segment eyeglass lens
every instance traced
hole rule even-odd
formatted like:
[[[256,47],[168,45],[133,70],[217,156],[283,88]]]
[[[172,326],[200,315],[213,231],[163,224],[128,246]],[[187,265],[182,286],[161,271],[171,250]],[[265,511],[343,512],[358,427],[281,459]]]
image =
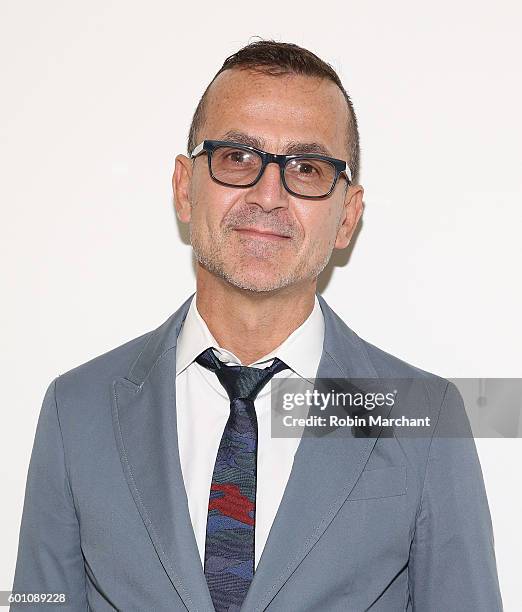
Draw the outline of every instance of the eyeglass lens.
[[[287,162],[284,173],[285,181],[289,189],[300,195],[317,197],[328,193],[332,187],[336,174],[335,167],[328,161],[312,158],[296,158]],[[217,180],[232,186],[248,186],[256,180],[262,168],[262,157],[255,152],[233,147],[220,147],[214,150],[211,159],[212,173]]]

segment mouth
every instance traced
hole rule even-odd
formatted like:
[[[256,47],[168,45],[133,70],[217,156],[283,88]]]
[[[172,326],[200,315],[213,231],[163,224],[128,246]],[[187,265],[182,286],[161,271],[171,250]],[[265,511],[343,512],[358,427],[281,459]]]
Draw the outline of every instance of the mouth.
[[[290,239],[290,236],[278,233],[272,230],[268,230],[259,228],[246,227],[244,228],[235,228],[235,230],[242,235],[257,239],[266,240],[273,240],[277,241]]]

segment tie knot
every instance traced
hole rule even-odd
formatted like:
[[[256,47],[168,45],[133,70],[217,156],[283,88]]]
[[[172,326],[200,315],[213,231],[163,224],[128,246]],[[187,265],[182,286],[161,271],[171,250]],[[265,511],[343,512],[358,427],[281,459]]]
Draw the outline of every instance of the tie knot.
[[[283,362],[276,357],[270,366],[263,369],[244,366],[226,366],[219,361],[213,352],[212,348],[208,348],[196,358],[196,362],[215,373],[219,381],[226,391],[231,402],[236,399],[248,399],[253,401],[261,390],[276,373],[289,367]]]

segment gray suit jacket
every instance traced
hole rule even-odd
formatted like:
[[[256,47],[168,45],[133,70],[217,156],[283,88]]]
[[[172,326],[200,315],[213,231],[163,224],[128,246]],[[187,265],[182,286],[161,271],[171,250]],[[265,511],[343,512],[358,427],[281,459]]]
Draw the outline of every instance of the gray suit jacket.
[[[325,320],[325,341],[317,377],[413,377],[424,390],[423,401],[434,422],[432,435],[424,437],[302,437],[287,486],[242,611],[299,612],[379,611],[494,612],[502,609],[495,559],[492,525],[479,461],[473,438],[443,439],[436,435],[453,418],[470,427],[456,386],[411,366],[359,338],[318,295]],[[48,610],[139,611],[213,611],[190,519],[177,448],[175,374],[176,341],[190,302],[190,298],[159,327],[57,377],[48,387],[40,414],[28,474],[13,591],[66,594],[68,605],[35,607]]]

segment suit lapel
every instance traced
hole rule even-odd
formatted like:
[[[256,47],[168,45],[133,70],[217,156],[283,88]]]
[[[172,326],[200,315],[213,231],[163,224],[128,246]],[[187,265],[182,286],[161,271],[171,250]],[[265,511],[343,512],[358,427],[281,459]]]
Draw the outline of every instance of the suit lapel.
[[[127,375],[113,380],[113,422],[116,440],[126,480],[143,521],[160,560],[169,578],[188,610],[212,611],[213,607],[203,571],[190,518],[186,493],[183,482],[178,448],[176,418],[175,365],[176,341],[190,304],[191,297],[165,323],[152,333],[145,347]]]
[[[372,437],[356,437],[349,433],[338,437],[330,435],[302,437],[295,456],[293,466],[283,497],[242,609],[249,612],[264,610],[324,532],[350,493],[363,469],[377,439],[376,433],[372,431]],[[376,378],[377,374],[361,341],[328,306],[322,297],[318,295],[325,322],[325,335],[323,351],[316,378]]]

